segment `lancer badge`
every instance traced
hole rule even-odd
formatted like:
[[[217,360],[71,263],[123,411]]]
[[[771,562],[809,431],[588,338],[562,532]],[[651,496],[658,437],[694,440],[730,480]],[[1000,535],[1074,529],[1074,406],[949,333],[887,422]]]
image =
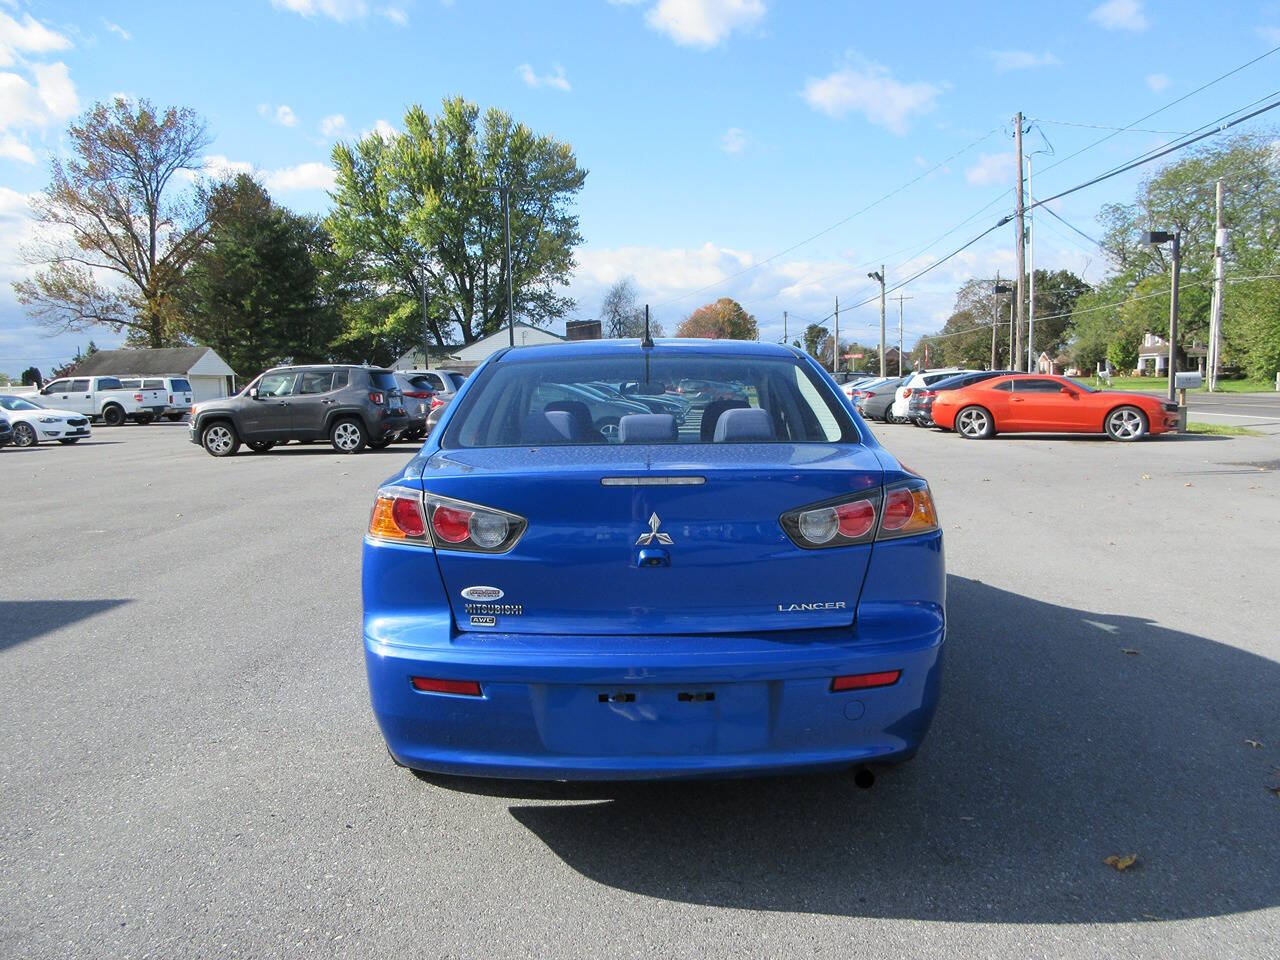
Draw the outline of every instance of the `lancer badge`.
[[[639,535],[635,545],[644,546],[649,546],[655,543],[662,545],[670,545],[674,542],[669,535],[659,531],[661,522],[655,511],[649,519],[649,532]]]

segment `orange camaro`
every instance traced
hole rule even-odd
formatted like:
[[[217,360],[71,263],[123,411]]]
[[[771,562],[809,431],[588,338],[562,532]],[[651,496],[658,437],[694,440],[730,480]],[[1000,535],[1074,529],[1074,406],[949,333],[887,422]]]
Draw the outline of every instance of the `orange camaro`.
[[[945,429],[952,429],[967,439],[987,439],[999,432],[1104,433],[1116,440],[1131,441],[1176,429],[1178,421],[1177,405],[1151,395],[1095,390],[1063,377],[1033,374],[1018,374],[994,378],[961,389],[939,392],[931,412],[935,423]]]

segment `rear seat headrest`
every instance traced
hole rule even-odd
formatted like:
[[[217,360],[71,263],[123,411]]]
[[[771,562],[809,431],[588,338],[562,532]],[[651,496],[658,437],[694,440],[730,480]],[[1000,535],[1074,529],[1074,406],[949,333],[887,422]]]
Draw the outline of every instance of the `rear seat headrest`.
[[[759,408],[738,408],[726,410],[721,414],[716,424],[713,442],[739,442],[770,441],[776,439],[772,419],[766,410]]]
[[[677,439],[677,428],[674,416],[670,414],[633,414],[621,417],[619,423],[619,442],[624,443],[674,443]]]

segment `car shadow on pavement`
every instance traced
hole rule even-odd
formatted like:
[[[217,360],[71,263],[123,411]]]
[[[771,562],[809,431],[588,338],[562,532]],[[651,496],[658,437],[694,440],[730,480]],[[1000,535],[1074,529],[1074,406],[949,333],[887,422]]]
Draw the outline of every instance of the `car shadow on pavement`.
[[[847,775],[652,784],[534,784],[423,777],[438,786],[521,799],[509,812],[569,866],[600,884],[671,901],[747,909],[964,922],[1077,923],[1159,920],[1227,914],[1280,906],[1280,798],[1268,789],[1278,783],[1280,663],[1205,638],[1167,629],[1151,621],[1042,602],[953,575],[948,578],[950,627],[941,705],[931,735],[912,764],[883,773],[872,790],[858,790]],[[1119,873],[1103,859],[1136,853],[1137,865]]]
[[[97,600],[38,600],[24,601],[0,600],[0,652],[119,606],[131,602],[126,599],[101,599]]]

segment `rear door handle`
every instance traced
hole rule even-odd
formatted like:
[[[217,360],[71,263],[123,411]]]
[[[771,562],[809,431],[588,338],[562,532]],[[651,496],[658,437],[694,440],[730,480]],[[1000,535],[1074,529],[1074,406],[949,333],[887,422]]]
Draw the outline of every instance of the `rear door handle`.
[[[338,402],[336,399],[325,399],[321,401],[324,404],[334,404]]]

